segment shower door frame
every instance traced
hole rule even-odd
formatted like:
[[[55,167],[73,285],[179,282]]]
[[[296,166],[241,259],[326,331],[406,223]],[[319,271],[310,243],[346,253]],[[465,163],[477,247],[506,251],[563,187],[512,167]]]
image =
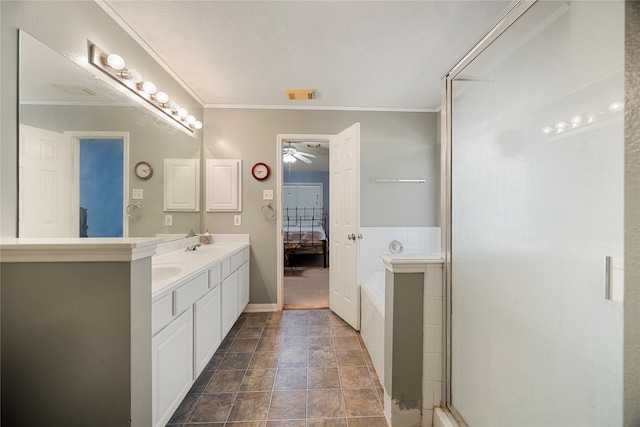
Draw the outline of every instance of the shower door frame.
[[[468,426],[453,405],[451,384],[452,370],[452,273],[451,265],[452,249],[452,130],[453,80],[477,57],[489,46],[538,0],[516,0],[510,3],[487,33],[465,54],[454,65],[442,78],[443,107],[441,111],[441,128],[445,130],[442,134],[441,166],[443,171],[441,186],[441,212],[443,228],[442,233],[445,274],[444,281],[444,297],[445,305],[444,310],[445,322],[444,333],[443,370],[444,374],[442,396],[444,406],[455,419],[460,426]]]

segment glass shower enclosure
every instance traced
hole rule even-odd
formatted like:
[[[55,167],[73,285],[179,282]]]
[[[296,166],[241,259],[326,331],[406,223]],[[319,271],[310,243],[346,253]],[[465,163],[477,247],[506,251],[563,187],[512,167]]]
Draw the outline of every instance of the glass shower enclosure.
[[[624,1],[540,1],[519,10],[506,29],[475,53],[449,77],[450,160],[449,311],[450,321],[448,406],[468,426],[586,426],[622,425],[623,332],[622,277],[623,236],[624,62]]]

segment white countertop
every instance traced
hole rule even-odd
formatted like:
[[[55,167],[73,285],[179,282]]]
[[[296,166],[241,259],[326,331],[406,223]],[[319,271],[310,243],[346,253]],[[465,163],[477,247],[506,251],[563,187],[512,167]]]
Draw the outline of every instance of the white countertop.
[[[138,237],[128,238],[4,238],[0,240],[0,262],[68,262],[117,261],[131,261],[152,256],[155,252],[156,246],[164,241],[160,238]]]

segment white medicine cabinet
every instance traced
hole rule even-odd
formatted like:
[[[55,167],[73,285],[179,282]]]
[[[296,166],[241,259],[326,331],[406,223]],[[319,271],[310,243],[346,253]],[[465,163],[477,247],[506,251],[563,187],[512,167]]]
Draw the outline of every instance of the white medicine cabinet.
[[[227,211],[242,211],[242,161],[239,159],[207,159],[206,164],[206,212]]]
[[[200,195],[200,166],[199,159],[164,159],[164,211],[188,211],[195,212],[199,211]]]

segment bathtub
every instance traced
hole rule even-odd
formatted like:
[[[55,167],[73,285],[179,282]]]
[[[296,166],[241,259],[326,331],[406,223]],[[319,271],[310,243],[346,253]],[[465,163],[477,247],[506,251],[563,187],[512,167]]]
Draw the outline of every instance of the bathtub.
[[[375,369],[381,382],[384,384],[384,356],[385,316],[384,318],[385,306],[384,298],[385,292],[385,271],[382,267],[378,270],[374,270],[366,277],[361,280],[361,335],[372,360]]]

